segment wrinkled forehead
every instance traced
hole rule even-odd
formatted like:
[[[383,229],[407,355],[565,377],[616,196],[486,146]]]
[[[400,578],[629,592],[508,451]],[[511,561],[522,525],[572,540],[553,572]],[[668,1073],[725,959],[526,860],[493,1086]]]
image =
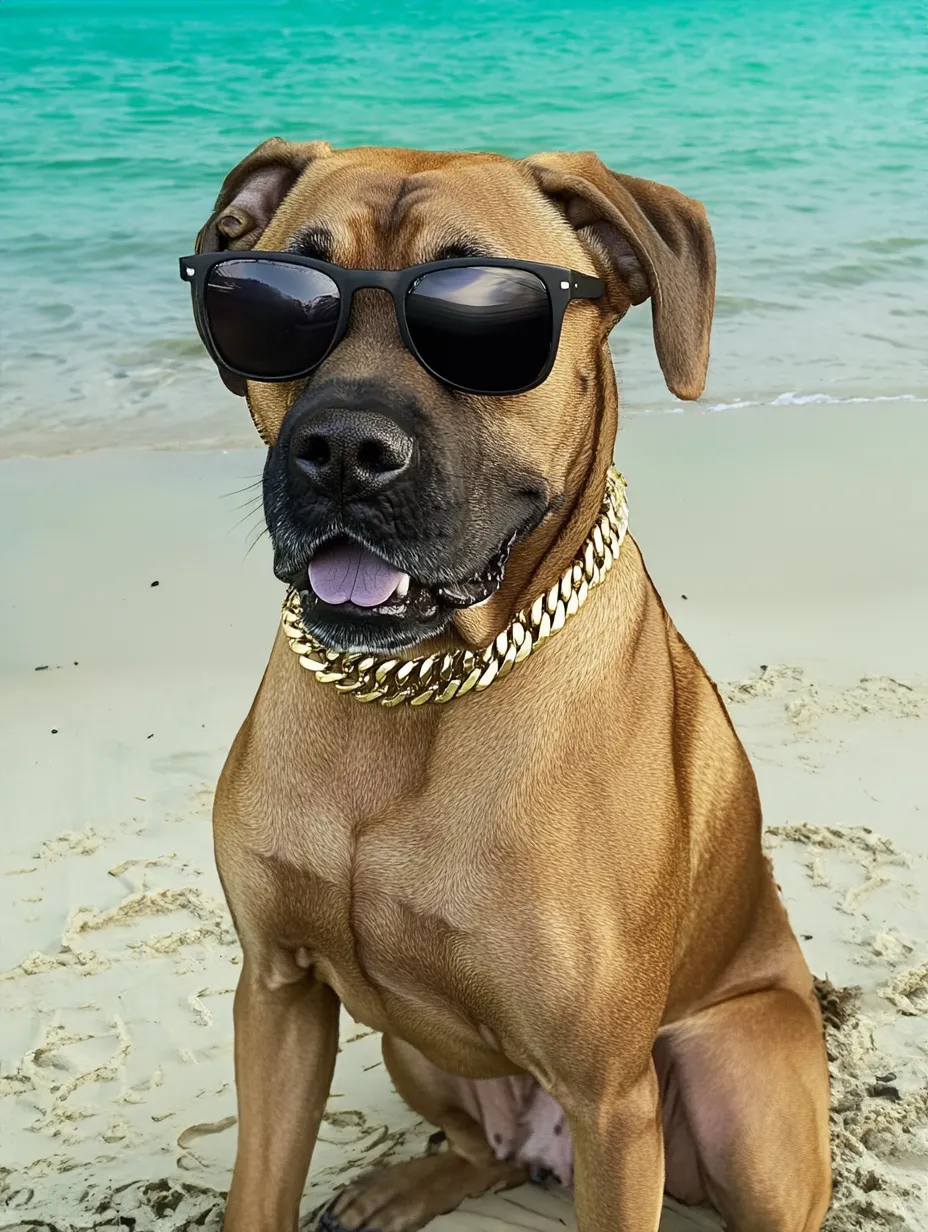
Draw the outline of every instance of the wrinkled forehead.
[[[452,255],[487,255],[571,265],[580,250],[573,232],[524,168],[511,159],[492,155],[426,154],[417,151],[363,149],[344,151],[315,161],[299,180],[274,217],[259,245],[263,249],[302,251],[354,267],[399,268]]]

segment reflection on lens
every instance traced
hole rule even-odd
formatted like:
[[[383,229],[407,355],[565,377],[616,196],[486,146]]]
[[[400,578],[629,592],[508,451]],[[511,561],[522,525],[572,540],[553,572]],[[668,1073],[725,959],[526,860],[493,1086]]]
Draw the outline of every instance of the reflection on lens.
[[[339,317],[340,297],[336,283],[324,273],[309,267],[264,260],[227,260],[212,267],[205,285],[206,317],[215,346],[222,359],[231,367],[259,380],[291,377],[304,373],[324,358],[334,336]]]
[[[552,311],[546,287],[538,277],[528,271],[498,267],[466,266],[438,270],[425,274],[414,283],[406,298],[406,318],[410,336],[423,362],[442,380],[476,391],[503,393],[515,391],[535,381],[547,362],[552,340]]]

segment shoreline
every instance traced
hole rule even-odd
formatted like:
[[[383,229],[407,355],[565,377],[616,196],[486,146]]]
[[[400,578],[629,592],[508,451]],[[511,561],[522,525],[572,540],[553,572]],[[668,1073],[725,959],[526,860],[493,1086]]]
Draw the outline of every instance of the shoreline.
[[[52,431],[39,432],[36,428],[17,435],[15,427],[7,426],[0,442],[0,462],[24,458],[59,458],[146,452],[210,452],[247,451],[254,448],[257,437],[243,400],[226,399],[226,415],[218,406],[205,421],[223,429],[221,434],[165,438],[163,421],[156,415],[116,421],[115,430],[121,439],[110,443],[114,425],[106,421],[70,423],[58,421]],[[670,402],[652,407],[620,399],[620,425],[642,417],[685,416],[691,418],[740,412],[765,412],[769,409],[827,406],[875,406],[899,404],[928,407],[928,391],[865,395],[846,392],[844,396],[823,392],[803,392],[788,390],[774,396],[745,398],[716,402],[708,395],[693,403]],[[188,427],[197,428],[196,420]]]

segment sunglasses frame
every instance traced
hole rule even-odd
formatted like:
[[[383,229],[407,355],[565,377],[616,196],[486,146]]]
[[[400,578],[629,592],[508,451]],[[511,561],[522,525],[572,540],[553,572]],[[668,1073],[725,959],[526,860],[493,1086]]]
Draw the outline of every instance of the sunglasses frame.
[[[244,380],[273,384],[304,379],[323,363],[343,339],[347,331],[355,291],[365,288],[377,288],[389,292],[393,298],[397,321],[405,346],[421,366],[443,385],[461,392],[494,396],[513,396],[536,388],[548,377],[555,362],[566,308],[575,299],[596,300],[606,293],[605,283],[597,277],[566,268],[541,263],[505,258],[451,258],[395,270],[365,270],[351,269],[292,253],[258,250],[222,251],[179,258],[180,278],[190,283],[196,325],[202,341],[221,373]],[[406,299],[414,284],[426,274],[439,270],[468,267],[485,267],[520,270],[535,275],[545,286],[552,314],[551,343],[546,361],[537,379],[516,389],[503,391],[467,387],[448,380],[426,363],[413,342],[406,319]],[[258,377],[231,366],[222,358],[210,331],[205,299],[208,276],[216,265],[235,261],[275,262],[307,267],[323,273],[335,283],[340,294],[339,318],[329,347],[317,361],[297,373],[280,377]]]

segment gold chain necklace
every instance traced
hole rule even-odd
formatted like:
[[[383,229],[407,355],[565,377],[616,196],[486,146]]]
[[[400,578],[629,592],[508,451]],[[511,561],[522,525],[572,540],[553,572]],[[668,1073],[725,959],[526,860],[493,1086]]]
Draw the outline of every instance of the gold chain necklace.
[[[537,598],[528,610],[521,610],[505,630],[482,652],[465,649],[408,660],[378,657],[360,652],[340,652],[327,649],[303,628],[299,594],[291,589],[283,605],[282,626],[290,646],[318,682],[328,684],[362,702],[379,701],[383,706],[422,705],[429,702],[444,703],[473,691],[480,692],[504,677],[546,640],[557,633],[584,603],[590,591],[603,580],[619,553],[629,523],[624,479],[614,467],[609,470],[603,502],[596,523],[573,562],[550,590]]]

